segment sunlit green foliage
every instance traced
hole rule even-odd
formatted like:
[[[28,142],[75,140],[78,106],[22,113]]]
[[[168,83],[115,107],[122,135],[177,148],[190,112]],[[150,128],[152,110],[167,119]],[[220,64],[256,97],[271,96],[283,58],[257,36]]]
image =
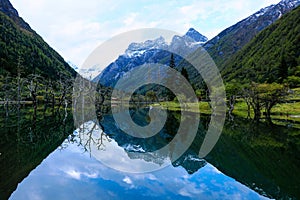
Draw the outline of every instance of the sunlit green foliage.
[[[243,83],[248,83],[252,81],[259,83],[263,83],[265,82],[270,83],[274,82],[281,83],[290,83],[291,88],[299,86],[299,80],[300,50],[300,6],[294,10],[284,16],[276,22],[264,30],[260,33],[240,51],[236,54],[235,58],[228,61],[225,68],[222,72],[224,79],[228,81],[234,79],[238,80]]]

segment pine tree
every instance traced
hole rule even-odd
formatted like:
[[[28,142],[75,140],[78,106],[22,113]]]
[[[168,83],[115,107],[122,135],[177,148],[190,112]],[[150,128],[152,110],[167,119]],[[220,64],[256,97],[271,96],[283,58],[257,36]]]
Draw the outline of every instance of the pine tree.
[[[169,66],[170,67],[174,69],[176,67],[174,58],[174,54],[172,52],[171,56]]]
[[[189,82],[189,76],[187,70],[184,68],[182,68],[181,73],[182,76],[185,77],[188,82]]]
[[[288,68],[287,63],[285,59],[283,53],[281,56],[280,65],[278,70],[278,74],[279,82],[282,83],[284,79],[286,79],[288,75]]]
[[[174,81],[174,77],[173,77],[169,74],[167,74],[166,80],[166,84],[169,85],[173,85],[175,80]],[[176,65],[175,64],[174,55],[172,52],[170,59],[169,66],[170,68],[175,69]],[[165,93],[168,100],[173,100],[175,96],[170,90],[167,90]]]

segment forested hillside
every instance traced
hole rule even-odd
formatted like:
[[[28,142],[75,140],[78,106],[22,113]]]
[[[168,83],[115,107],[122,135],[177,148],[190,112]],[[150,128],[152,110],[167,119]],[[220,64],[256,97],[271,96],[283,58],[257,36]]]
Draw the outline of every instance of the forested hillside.
[[[214,60],[220,71],[226,67],[225,62],[231,60],[233,56],[249,42],[259,33],[270,25],[277,21],[282,16],[289,12],[293,9],[300,5],[300,0],[281,0],[278,4],[269,6],[260,10],[252,15],[244,19],[232,26],[226,29],[205,44],[204,47],[208,52]]]
[[[59,76],[71,77],[75,77],[76,73],[64,60],[61,56],[46,43],[35,31],[31,29],[30,25],[23,20],[19,15],[16,9],[12,5],[9,0],[0,0],[0,67],[0,75],[5,76],[16,77],[18,72],[20,73],[21,77],[25,77],[31,74],[35,74],[51,80],[57,80]]]
[[[236,55],[234,59],[228,60],[222,73],[225,80],[228,81],[235,79],[240,82],[247,83],[251,81],[262,83],[266,82],[269,83],[275,82],[280,83],[288,83],[292,87],[300,86],[300,6],[286,15],[260,33],[252,40],[240,51]]]
[[[58,73],[62,73],[68,76],[75,76],[76,72],[68,65],[60,55],[56,52],[46,43],[43,40],[40,36],[35,33],[20,27],[10,18],[4,14],[5,13],[0,12],[0,67],[1,65],[0,74],[5,75],[9,73],[12,76],[16,76],[18,67],[20,68],[22,76],[26,76],[33,73],[41,75],[44,77],[50,78],[56,80]]]
[[[9,105],[17,105],[19,109],[21,104],[32,104],[36,111],[38,103],[45,103],[45,112],[49,103],[53,109],[58,104],[58,108],[70,101],[70,95],[72,91],[73,81],[77,73],[67,64],[61,56],[42,39],[19,15],[17,11],[12,5],[9,0],[0,0],[0,89],[0,105],[5,104],[6,116],[11,109]]]

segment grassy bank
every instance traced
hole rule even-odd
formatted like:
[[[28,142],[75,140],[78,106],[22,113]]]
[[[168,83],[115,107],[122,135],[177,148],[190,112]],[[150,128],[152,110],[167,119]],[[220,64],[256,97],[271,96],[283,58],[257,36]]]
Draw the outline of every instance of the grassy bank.
[[[279,125],[292,126],[296,128],[300,128],[300,88],[298,88],[293,90],[293,93],[288,96],[287,97],[285,102],[278,104],[271,110],[272,113],[271,117],[273,123]],[[211,114],[211,109],[208,102],[202,102],[196,103],[188,103],[184,105],[184,109],[193,112],[198,112],[206,114]],[[237,99],[233,113],[233,115],[238,117],[247,118],[247,112],[248,108],[247,105],[243,99]],[[160,104],[155,104],[152,106],[160,106],[167,109],[174,111],[179,111],[182,109],[179,103],[174,101],[170,101],[166,102],[160,102]],[[254,114],[252,107],[250,110],[250,117],[253,118]],[[263,117],[262,115],[262,120],[264,120]],[[264,110],[261,111],[264,112]]]

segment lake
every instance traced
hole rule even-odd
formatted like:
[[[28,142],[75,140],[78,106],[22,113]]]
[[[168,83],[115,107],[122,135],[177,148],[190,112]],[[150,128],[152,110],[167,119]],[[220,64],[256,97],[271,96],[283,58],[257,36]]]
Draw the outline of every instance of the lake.
[[[32,110],[23,108],[19,114],[13,113],[7,117],[1,112],[0,123],[1,127],[0,164],[0,199],[148,199],[300,199],[300,135],[299,130],[284,126],[269,125],[261,123],[255,123],[250,120],[236,118],[232,121],[226,121],[222,134],[213,150],[204,159],[198,158],[198,153],[208,127],[210,116],[202,114],[196,137],[190,147],[176,161],[171,161],[171,154],[155,152],[164,146],[169,144],[176,135],[181,117],[181,113],[168,111],[167,121],[163,129],[157,134],[149,138],[138,138],[125,134],[116,124],[111,114],[104,114],[99,121],[95,119],[86,121],[79,127],[75,128],[72,113],[63,111],[44,113],[40,110],[35,117]],[[131,109],[131,116],[135,123],[142,125],[149,123],[148,114],[149,108]],[[149,172],[138,173],[141,169]]]

